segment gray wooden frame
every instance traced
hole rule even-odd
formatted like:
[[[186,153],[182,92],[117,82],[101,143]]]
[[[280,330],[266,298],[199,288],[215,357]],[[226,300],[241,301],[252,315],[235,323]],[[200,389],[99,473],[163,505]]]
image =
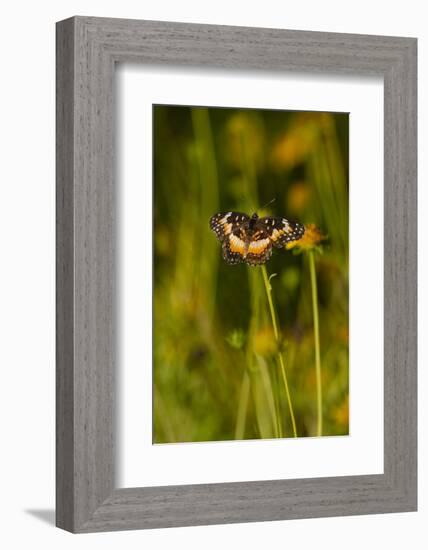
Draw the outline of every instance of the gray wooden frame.
[[[362,514],[413,511],[417,508],[416,267],[416,216],[417,112],[416,39],[410,38],[340,34],[98,18],[76,17],[57,23],[57,450],[57,526],[73,532],[85,532]],[[200,66],[256,71],[331,72],[356,75],[381,75],[384,79],[384,164],[385,200],[384,212],[385,290],[384,335],[384,474],[374,475],[202,485],[117,489],[114,485],[115,435],[114,431],[115,297],[115,218],[113,98],[115,62]]]

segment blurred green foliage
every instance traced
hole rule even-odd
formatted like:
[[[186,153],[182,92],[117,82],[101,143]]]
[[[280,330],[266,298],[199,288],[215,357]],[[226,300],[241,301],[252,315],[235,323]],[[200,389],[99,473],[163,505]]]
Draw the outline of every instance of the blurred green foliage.
[[[154,415],[153,438],[154,443],[285,437],[292,436],[289,410],[276,359],[279,347],[284,357],[298,436],[316,435],[317,411],[312,298],[307,254],[277,249],[267,265],[274,300],[278,317],[279,342],[274,336],[260,267],[228,266],[221,257],[221,246],[208,226],[210,218],[215,212],[235,210],[253,214],[282,216],[302,222],[316,224],[327,237],[316,257],[323,398],[323,436],[348,434],[349,419],[348,391],[349,377],[348,344],[348,114],[338,113],[301,112],[155,105],[154,111]],[[274,198],[275,202],[265,210],[259,208]]]

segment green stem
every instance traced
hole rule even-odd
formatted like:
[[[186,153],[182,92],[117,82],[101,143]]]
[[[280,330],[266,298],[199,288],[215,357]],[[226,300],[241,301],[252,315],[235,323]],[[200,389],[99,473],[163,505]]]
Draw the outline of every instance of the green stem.
[[[317,395],[317,435],[322,436],[323,425],[322,412],[322,389],[321,370],[320,349],[319,326],[318,297],[314,251],[310,249],[308,253],[311,283],[312,295],[313,316],[314,328],[315,358],[316,381]]]
[[[293,408],[288,384],[283,356],[279,348],[279,335],[276,318],[275,310],[272,298],[272,289],[265,265],[261,265],[264,284],[268,300],[274,334],[277,343],[278,351],[278,358],[280,366],[289,408],[294,437],[297,437],[297,432]]]
[[[279,340],[279,334],[277,326],[276,317],[272,297],[272,288],[270,283],[265,265],[261,265],[262,270],[263,278],[266,291],[271,315],[274,334],[275,338],[278,343]]]
[[[278,438],[283,438],[283,434],[281,418],[280,404],[279,393],[279,383],[278,370],[274,368],[273,377],[273,381],[275,389],[275,408],[277,427]]]
[[[250,388],[250,378],[247,372],[244,372],[241,387],[239,400],[238,407],[238,411],[236,424],[235,431],[235,439],[240,440],[244,439],[245,433],[245,428],[247,411],[249,398]]]
[[[206,332],[208,339],[212,337],[210,331],[215,310],[217,286],[217,277],[219,256],[217,247],[209,232],[205,231],[206,221],[219,206],[219,182],[213,135],[211,126],[209,110],[205,108],[191,108],[191,115],[195,144],[200,145],[197,149],[198,186],[199,200],[198,208],[200,233],[199,238],[199,254],[200,260],[197,264],[199,273],[194,273],[198,280],[204,280],[204,285],[195,284],[194,286],[202,295],[201,299],[204,304],[204,314],[201,318],[201,326]],[[181,218],[187,220],[187,215]],[[185,282],[189,287],[189,281]]]

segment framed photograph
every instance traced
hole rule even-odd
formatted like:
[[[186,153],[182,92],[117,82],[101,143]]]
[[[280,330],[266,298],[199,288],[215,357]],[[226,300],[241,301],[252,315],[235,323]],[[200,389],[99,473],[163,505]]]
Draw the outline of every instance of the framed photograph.
[[[71,533],[412,511],[417,509],[416,234],[416,162],[417,156],[416,39],[99,18],[76,17],[57,23],[57,525]]]

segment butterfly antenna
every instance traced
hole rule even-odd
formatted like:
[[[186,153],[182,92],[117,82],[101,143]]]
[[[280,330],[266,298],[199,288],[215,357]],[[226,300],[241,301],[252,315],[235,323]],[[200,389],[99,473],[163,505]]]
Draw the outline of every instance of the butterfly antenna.
[[[263,210],[264,209],[268,206],[274,202],[275,202],[276,198],[277,197],[275,197],[259,209],[259,210]]]

